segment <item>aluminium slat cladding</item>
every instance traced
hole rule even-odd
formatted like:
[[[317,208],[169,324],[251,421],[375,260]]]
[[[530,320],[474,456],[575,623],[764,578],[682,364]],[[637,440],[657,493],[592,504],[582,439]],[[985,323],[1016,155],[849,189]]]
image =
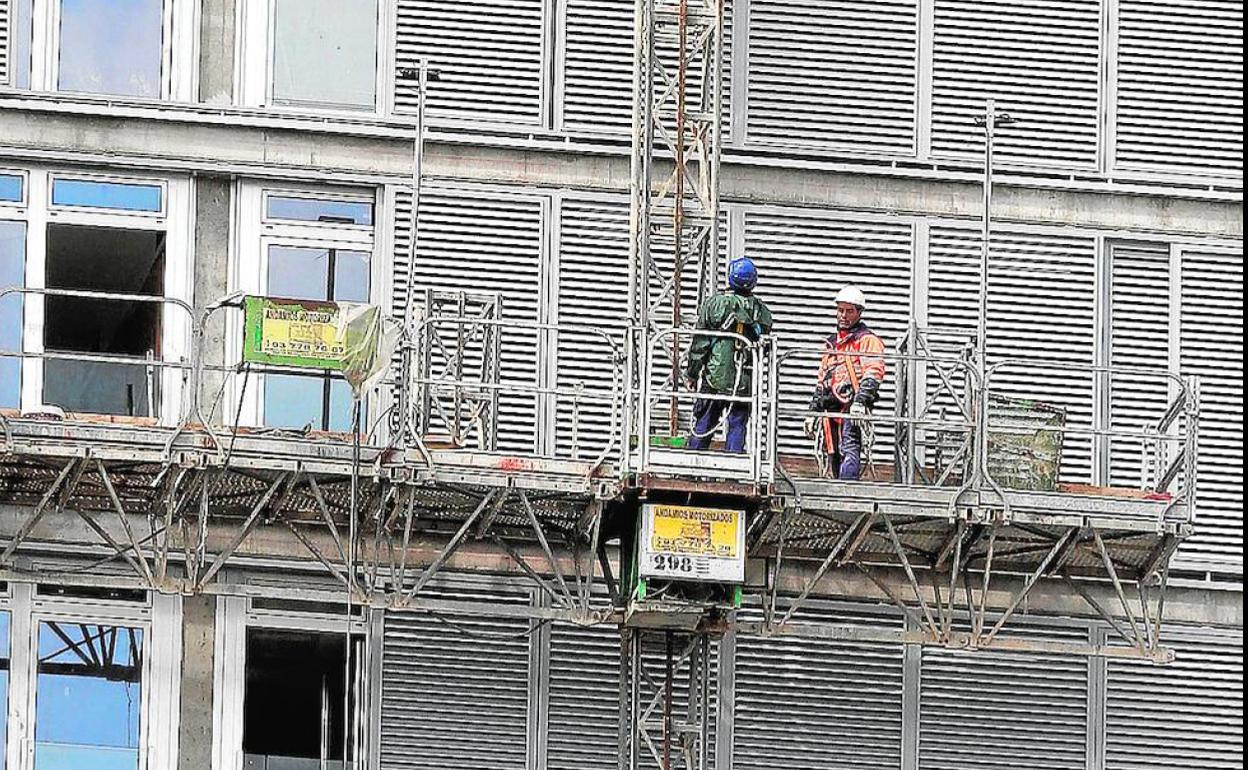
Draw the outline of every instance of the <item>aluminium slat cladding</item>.
[[[623,332],[628,312],[628,205],[621,199],[610,201],[587,201],[566,199],[562,202],[559,238],[558,323],[572,327],[558,332],[556,381],[559,388],[573,388],[579,381],[588,393],[612,392],[623,386],[613,377],[609,351],[600,337],[582,330],[586,327],[598,328],[612,336],[623,351]],[[582,457],[596,456],[610,441],[610,404],[581,402],[578,442]],[[559,451],[571,451],[573,405],[570,399],[560,399],[557,407]]]
[[[856,0],[801,2],[794,0],[751,0],[749,14],[748,143],[762,145],[782,145],[912,156],[915,152],[915,133],[918,3],[914,0]]]
[[[865,291],[870,304],[864,320],[883,338],[891,353],[905,330],[911,313],[911,225],[897,222],[858,222],[848,218],[819,217],[792,210],[781,212],[747,212],[745,219],[745,249],[756,261],[761,275],[758,293],[774,312],[777,333],[785,346],[801,346],[802,351],[781,363],[780,384],[779,447],[783,452],[810,452],[811,440],[802,435],[802,412],[807,406],[816,379],[823,341],[836,330],[835,295],[846,283],[853,282]],[[890,362],[881,401],[874,410],[878,415],[890,415],[897,364]],[[876,461],[891,462],[892,426],[878,424]]]
[[[529,709],[530,621],[524,619],[473,617],[442,614],[395,612],[386,615],[384,636],[381,723],[381,767],[385,770],[512,770],[526,766]],[[499,604],[528,604],[532,598],[529,590],[495,587],[443,586],[428,589],[435,598],[493,602]]]
[[[566,0],[564,35],[564,64],[561,72],[563,91],[563,127],[571,133],[609,133],[627,137],[632,125],[633,88],[634,0]],[[723,107],[722,137],[726,143],[731,112],[732,0],[724,0]],[[689,71],[689,98],[693,105],[700,93],[700,67]],[[701,2],[693,0],[688,4],[691,9],[701,9]],[[675,62],[667,63],[673,76]],[[656,91],[664,87],[656,82]]]
[[[620,655],[620,638],[618,629],[613,626],[580,627],[564,624],[553,624],[550,633],[548,719],[546,735],[547,770],[614,770],[618,765],[618,699]]]
[[[1019,124],[1000,129],[994,142],[998,161],[1036,166],[1094,168],[1097,160],[1100,53],[1100,2],[1096,0],[935,0],[932,76],[932,151],[934,157],[954,157],[980,160],[983,150],[983,131],[973,123],[973,116],[982,114],[987,98],[996,98],[998,106],[1020,120]]]
[[[1167,173],[1205,174],[1243,179],[1243,2],[1235,0],[1119,0],[1116,160],[1118,168]]]
[[[1105,714],[1105,770],[1240,770],[1243,766],[1243,629],[1228,631],[1171,627],[1163,635],[1163,643],[1176,649],[1176,662],[1164,667],[1115,659],[1108,660]]]
[[[431,186],[422,191],[416,275],[416,299],[427,288],[455,291],[486,291],[503,293],[503,319],[537,322],[544,223],[540,201],[537,197]],[[498,446],[500,450],[533,451],[536,398],[530,394],[500,394]],[[539,354],[536,331],[529,329],[504,331],[501,342],[502,382],[532,387]],[[401,196],[395,244],[405,244],[410,234],[410,196]],[[406,276],[406,258],[396,259],[396,276]],[[407,285],[405,280],[396,281],[395,297],[402,297]]]
[[[864,644],[780,636],[768,638],[742,635],[737,638],[733,764],[735,770],[825,770],[832,767],[850,770],[893,770],[901,765],[903,652],[902,645]],[[855,613],[832,609],[811,601],[794,619],[900,629],[901,620],[891,615]],[[747,620],[760,619],[757,608],[742,611]]]
[[[449,3],[436,0],[397,0],[397,67],[415,67],[424,56],[439,73],[439,79],[428,86],[428,117],[432,124],[452,122],[503,123],[537,126],[543,123],[544,42],[546,25],[544,0],[474,0],[470,3]],[[396,105],[400,110],[415,111],[418,88],[415,81],[396,81]]]
[[[1145,368],[1162,374],[1170,369],[1170,247],[1164,243],[1110,242],[1109,249],[1111,290],[1110,323],[1110,366],[1115,367]],[[1110,375],[1110,428],[1139,432],[1145,425],[1154,425],[1164,414],[1171,396],[1167,382],[1155,375],[1122,374]],[[1118,486],[1140,486],[1141,443],[1138,439],[1110,438],[1110,484]]]
[[[1088,710],[1088,660],[1077,656],[1027,655],[983,651],[967,652],[923,648],[920,697],[919,770],[997,770],[1006,766],[1031,770],[1085,770]],[[1088,629],[1033,626],[1014,620],[1003,635],[1088,643]]]
[[[1182,296],[1180,325],[1182,374],[1200,376],[1201,406],[1197,476],[1197,506],[1195,535],[1183,544],[1182,554],[1243,562],[1243,253],[1214,253],[1191,248],[1182,252]]]
[[[1089,236],[1048,233],[1011,232],[1003,226],[993,233],[990,266],[987,329],[987,354],[991,362],[1008,358],[1021,362],[1002,369],[992,382],[995,392],[1049,403],[1067,409],[1067,427],[1087,429],[1092,425],[1095,280],[1095,239]],[[930,233],[929,276],[929,318],[933,342],[956,343],[975,339],[980,265],[980,230],[953,226],[933,226]],[[1062,481],[1087,482],[1091,479],[1090,441],[1086,436],[1066,435],[1062,453]],[[1026,362],[1050,359],[1081,368],[1077,370],[1043,370],[1042,377],[1026,367]]]

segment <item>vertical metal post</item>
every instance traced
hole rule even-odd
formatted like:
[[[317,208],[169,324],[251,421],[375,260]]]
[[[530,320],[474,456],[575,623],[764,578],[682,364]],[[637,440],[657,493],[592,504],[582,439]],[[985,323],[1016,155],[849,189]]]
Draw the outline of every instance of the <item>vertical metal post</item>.
[[[407,264],[406,283],[403,304],[404,321],[407,331],[401,370],[398,404],[399,422],[399,444],[404,447],[411,437],[411,373],[410,346],[414,344],[417,320],[413,313],[414,284],[418,229],[418,217],[423,169],[426,100],[429,71],[427,59],[420,59],[417,73],[406,71],[399,75],[409,80],[414,74],[418,83],[418,93],[416,131],[413,143],[413,156],[411,182],[412,196],[409,242],[407,246]],[[427,403],[421,405],[423,410],[428,408]],[[426,376],[422,370],[421,376]]]

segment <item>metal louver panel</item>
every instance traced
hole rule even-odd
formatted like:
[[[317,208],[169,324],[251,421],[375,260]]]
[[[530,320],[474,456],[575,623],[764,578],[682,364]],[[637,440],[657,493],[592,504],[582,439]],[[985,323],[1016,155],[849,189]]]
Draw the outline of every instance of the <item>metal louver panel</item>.
[[[618,744],[620,640],[618,630],[613,627],[579,627],[556,623],[551,629],[550,639],[547,741],[547,770],[614,770],[618,765]]]
[[[579,382],[589,397],[577,406],[568,397],[557,400],[558,448],[561,453],[572,450],[574,414],[580,413],[576,424],[577,456],[587,459],[595,457],[611,443],[611,406],[602,400],[621,388],[612,363],[613,351],[594,328],[609,336],[622,353],[628,312],[628,204],[622,198],[614,201],[564,201],[561,208],[557,302],[557,321],[561,326],[557,341],[556,385],[561,389],[574,389]]]
[[[1067,409],[1067,429],[1088,430],[1092,427],[1095,281],[1095,241],[1093,237],[1052,233],[994,232],[990,258],[987,328],[987,354],[991,363],[1009,360],[992,378],[991,386],[996,393],[1048,403]],[[930,232],[929,279],[929,323],[932,342],[960,344],[975,340],[982,236],[976,230],[934,225]],[[1089,483],[1091,478],[1091,442],[1087,435],[1066,435],[1062,451],[1062,481]],[[1044,361],[1056,361],[1069,369],[1042,368]]]
[[[537,322],[543,253],[543,215],[541,202],[538,198],[467,189],[427,188],[422,193],[416,272],[416,298],[427,288],[450,291],[496,292],[502,295],[503,320]],[[500,395],[498,445],[502,450],[532,451],[539,431],[535,431],[537,398],[531,394],[505,390],[507,386],[532,388],[537,381],[540,335],[533,329],[504,329],[501,339],[501,381],[505,388]]]
[[[428,58],[431,67],[438,70],[439,79],[429,85],[427,109],[430,124],[453,122],[517,124],[536,127],[544,124],[545,1],[541,0],[475,0],[471,3],[449,3],[436,0],[397,0],[396,68],[417,67],[421,58]],[[419,93],[415,80],[395,80],[395,109],[414,113]]]
[[[1242,185],[1243,152],[1243,0],[1119,0],[1116,160],[1118,168],[1182,174],[1204,174],[1237,177]]]
[[[778,440],[780,451],[810,453],[812,441],[802,435],[802,418],[814,387],[824,340],[836,331],[835,295],[845,284],[855,283],[867,294],[869,305],[863,320],[883,339],[889,352],[895,352],[896,341],[904,334],[911,314],[912,234],[910,224],[895,222],[867,222],[809,216],[795,212],[751,213],[746,214],[745,234],[746,252],[757,262],[760,274],[759,296],[767,302],[775,317],[775,331],[785,347],[800,346],[802,352],[788,356],[781,365]],[[892,361],[874,413],[881,416],[892,415],[896,364]],[[874,462],[891,462],[891,425],[877,424]]]
[[[917,4],[916,0],[821,0],[813,3],[795,0],[751,0],[749,14],[749,83],[747,140],[752,143],[850,151],[913,155],[915,151]]]
[[[983,150],[983,131],[974,124],[974,116],[983,114],[988,97],[1021,122],[998,131],[994,143],[997,160],[1018,165],[1091,168],[1096,166],[1098,139],[1098,101],[1100,73],[1100,0],[935,0],[932,75],[932,156],[981,159]]]
[[[1204,556],[1235,563],[1242,569],[1243,541],[1243,253],[1216,253],[1194,250],[1182,252],[1181,373],[1200,377],[1201,409],[1198,442],[1196,533],[1181,547],[1181,555]]]
[[[564,60],[561,74],[563,90],[562,120],[564,129],[574,133],[611,133],[627,137],[631,129],[633,96],[633,62],[635,2],[631,0],[566,0],[564,28]],[[731,99],[730,65],[732,54],[732,0],[724,0],[723,92],[724,96],[723,137],[727,141]],[[689,99],[696,99],[699,92],[700,72],[690,71]],[[694,9],[700,5],[691,1],[690,8]],[[675,72],[675,62],[668,65]]]
[[[997,770],[1005,766],[1033,770],[1085,770],[1088,706],[1088,660],[1060,655],[1026,655],[985,651],[961,652],[928,647],[923,649],[920,699],[919,770]],[[1089,630],[1011,625],[1009,635],[1087,643]]]
[[[527,766],[530,642],[530,620],[396,612],[387,614],[384,631],[380,763],[383,770],[511,770]],[[488,600],[498,604],[528,604],[532,599],[527,591],[462,587],[429,590],[440,598],[480,601]]]
[[[1110,382],[1110,429],[1139,432],[1147,425],[1155,425],[1164,414],[1172,394],[1164,377],[1169,368],[1170,350],[1170,250],[1168,244],[1110,242],[1109,249],[1111,278],[1110,335],[1110,367],[1148,369],[1150,374],[1112,374]],[[1110,438],[1110,485],[1141,487],[1141,442],[1135,439]]]
[[[1243,630],[1173,629],[1163,633],[1163,642],[1175,649],[1176,661],[1167,667],[1114,659],[1108,662],[1105,714],[1105,770],[1240,770],[1243,766]]]
[[[768,637],[741,636],[737,637],[733,766],[737,770],[824,770],[828,768],[894,770],[901,765],[903,652],[901,645],[870,645],[780,636]],[[852,615],[812,605],[803,615],[805,619],[898,628],[901,621],[886,615]]]

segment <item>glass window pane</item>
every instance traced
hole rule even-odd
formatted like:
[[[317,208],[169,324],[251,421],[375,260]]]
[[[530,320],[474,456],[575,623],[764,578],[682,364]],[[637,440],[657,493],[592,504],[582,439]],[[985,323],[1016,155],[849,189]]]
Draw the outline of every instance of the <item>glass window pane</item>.
[[[44,365],[43,403],[60,407],[67,412],[148,417],[155,416],[154,392],[158,381],[156,377],[157,369],[144,363],[117,363],[47,358]]]
[[[35,719],[35,770],[60,770],[73,767],[106,770],[128,770],[139,766],[140,713],[143,646],[143,631],[136,628],[45,620],[39,624]]]
[[[373,225],[373,206],[370,202],[332,200],[273,195],[268,197],[266,216],[275,219],[320,222],[335,222],[362,225]]]
[[[330,256],[329,250],[317,248],[270,246],[268,252],[268,264],[266,286],[266,296],[295,299],[328,300],[328,276]]]
[[[334,252],[335,271],[333,300],[345,302],[367,302],[369,298],[369,255],[365,252],[338,250]]]
[[[28,89],[30,85],[33,0],[11,0],[10,6],[12,17],[12,38],[13,51],[10,63],[12,70],[12,84],[19,89]]]
[[[162,0],[61,0],[58,89],[94,93],[159,98],[161,93],[162,27]]]
[[[328,431],[350,433],[352,425],[352,410],[353,398],[350,386],[344,379],[334,378],[330,380],[330,390]],[[367,409],[361,408],[361,433],[367,433]]]
[[[308,104],[364,109],[374,109],[378,21],[377,0],[278,0],[274,3],[273,100],[280,104]]]
[[[0,291],[7,287],[24,287],[25,224],[20,222],[0,222]],[[0,297],[0,351],[6,353],[21,352],[22,313],[22,295],[10,294]],[[20,359],[7,355],[0,355],[0,408],[17,408],[20,403]]]
[[[52,204],[56,205],[90,207],[133,211],[156,212],[161,211],[161,188],[157,185],[130,184],[62,179],[55,179],[53,183]]]
[[[4,174],[0,176],[0,201],[19,202],[22,200],[22,177],[17,175],[12,175]]]
[[[325,382],[323,377],[315,375],[292,375],[269,373],[264,376],[264,409],[263,422],[266,426],[279,428],[300,429],[310,426],[314,430],[321,430],[323,425],[323,406]]]

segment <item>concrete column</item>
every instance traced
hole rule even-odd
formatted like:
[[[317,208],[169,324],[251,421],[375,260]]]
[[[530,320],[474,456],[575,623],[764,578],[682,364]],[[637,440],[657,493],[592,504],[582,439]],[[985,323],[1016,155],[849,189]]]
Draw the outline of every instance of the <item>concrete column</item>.
[[[214,654],[216,597],[208,595],[197,595],[183,598],[183,632],[179,730],[178,770],[201,770],[212,766],[213,752],[213,720]]]
[[[235,60],[237,0],[202,0],[200,8],[199,101],[210,104],[228,105],[233,103],[234,71]]]
[[[195,179],[195,209],[194,302],[197,319],[206,305],[226,294],[228,290],[228,269],[231,209],[230,200],[232,185],[228,179],[199,177]],[[205,328],[204,347],[206,365],[221,365],[225,359],[225,320],[230,310],[221,310],[214,314]],[[214,409],[214,403],[225,377],[220,371],[205,371],[201,391],[201,400],[204,416],[213,423],[221,424],[220,408]]]

